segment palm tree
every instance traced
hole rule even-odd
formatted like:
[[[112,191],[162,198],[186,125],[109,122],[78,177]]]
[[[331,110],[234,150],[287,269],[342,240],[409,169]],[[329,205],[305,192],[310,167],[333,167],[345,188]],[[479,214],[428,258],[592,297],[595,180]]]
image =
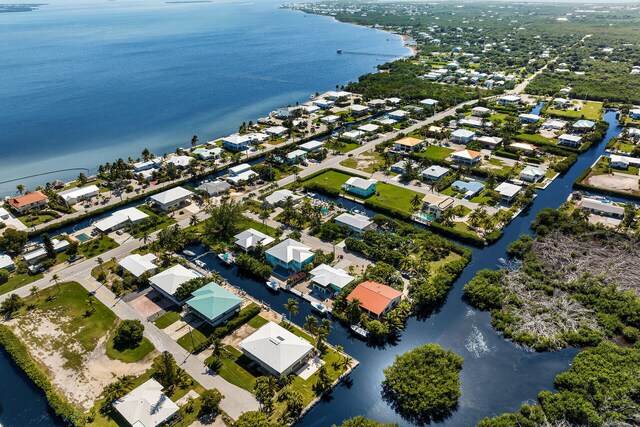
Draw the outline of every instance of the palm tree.
[[[199,140],[198,136],[197,135],[193,135],[191,139],[191,146],[194,147],[196,146]]]
[[[194,226],[198,223],[198,219],[196,214],[193,214],[190,218],[190,223],[189,221],[190,226]]]
[[[148,230],[144,230],[142,236],[143,244],[145,244],[146,245],[149,239],[149,234]]]
[[[288,312],[288,317],[290,321],[291,315],[297,315],[299,311],[299,307],[298,303],[295,299],[291,298],[289,298],[287,302],[284,305],[285,310]]]
[[[94,304],[96,300],[95,296],[91,293],[88,293],[87,302],[90,307],[90,311],[92,312],[96,311],[95,310]]]
[[[23,195],[26,189],[25,185],[21,184],[18,184],[16,187],[16,188],[20,195]]]
[[[101,273],[104,275],[103,264],[104,264],[104,260],[100,257],[99,256],[96,260],[96,261],[100,268]]]
[[[35,285],[30,288],[30,295],[33,296],[35,296],[39,301],[39,288]]]
[[[59,279],[60,279],[58,274],[55,274],[51,277],[50,282],[52,282],[52,280],[55,284],[58,290],[59,293],[60,291],[59,283]]]
[[[413,209],[417,211],[421,206],[422,205],[422,201],[420,195],[416,193],[412,198],[410,202]]]
[[[305,322],[303,326],[304,329],[315,335],[317,331],[318,323],[318,319],[314,316],[310,315],[306,317]]]

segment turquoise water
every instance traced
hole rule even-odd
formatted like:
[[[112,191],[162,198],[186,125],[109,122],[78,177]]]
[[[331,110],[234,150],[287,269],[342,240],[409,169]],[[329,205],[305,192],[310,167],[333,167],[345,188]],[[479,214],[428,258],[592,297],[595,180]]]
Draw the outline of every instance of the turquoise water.
[[[90,240],[90,237],[83,233],[76,236],[76,238],[82,243],[86,242],[86,241]]]
[[[0,14],[0,106],[0,181],[67,168],[87,168],[94,172],[97,165],[118,157],[137,157],[145,146],[157,154],[175,151],[176,146],[187,146],[193,133],[204,140],[232,132],[243,122],[263,117],[276,107],[307,100],[312,93],[334,89],[336,84],[344,84],[370,71],[388,58],[363,55],[337,55],[336,49],[402,56],[409,52],[399,38],[376,30],[339,23],[332,19],[278,8],[277,1],[168,4],[163,1],[63,2],[54,0],[36,12]],[[78,176],[79,170],[20,181],[30,187],[59,178],[65,180]],[[0,184],[0,194],[14,193],[17,182]]]

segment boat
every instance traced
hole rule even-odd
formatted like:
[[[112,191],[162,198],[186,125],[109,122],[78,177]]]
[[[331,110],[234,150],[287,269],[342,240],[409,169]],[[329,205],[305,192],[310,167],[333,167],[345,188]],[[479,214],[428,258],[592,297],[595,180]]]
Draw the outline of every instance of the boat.
[[[183,255],[191,257],[195,257],[197,255],[193,252],[188,250],[184,250],[183,252],[182,250]]]
[[[343,50],[341,49],[337,49],[337,53],[339,54],[343,53]]]
[[[225,264],[227,265],[231,265],[234,264],[235,260],[232,254],[230,253],[220,253],[222,254],[218,254],[218,258]]]
[[[194,261],[195,265],[196,265],[201,268],[206,269],[207,266],[206,265],[203,261],[199,260],[196,260]]]
[[[364,339],[368,338],[368,331],[358,325],[351,325],[350,328],[354,333]]]
[[[266,287],[270,290],[274,292],[278,292],[280,291],[280,287],[277,282],[273,281],[266,281],[265,284]]]
[[[330,312],[328,307],[318,302],[311,302],[312,310],[316,312],[322,316],[325,316]]]

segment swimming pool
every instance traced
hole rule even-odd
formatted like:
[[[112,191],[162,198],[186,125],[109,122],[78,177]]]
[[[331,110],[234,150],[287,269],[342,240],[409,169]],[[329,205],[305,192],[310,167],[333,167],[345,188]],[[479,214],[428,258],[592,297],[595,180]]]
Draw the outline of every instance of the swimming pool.
[[[76,238],[82,243],[86,242],[86,241],[90,240],[90,237],[86,234],[84,233],[80,233],[82,234],[76,235]]]

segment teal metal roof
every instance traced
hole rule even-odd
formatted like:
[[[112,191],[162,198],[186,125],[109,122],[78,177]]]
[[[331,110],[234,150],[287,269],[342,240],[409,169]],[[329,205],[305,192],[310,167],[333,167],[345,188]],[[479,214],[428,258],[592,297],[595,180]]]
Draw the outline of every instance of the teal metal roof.
[[[210,320],[214,320],[228,312],[238,307],[243,300],[215,283],[212,282],[197,290],[192,293],[192,298],[188,300],[186,304]]]

